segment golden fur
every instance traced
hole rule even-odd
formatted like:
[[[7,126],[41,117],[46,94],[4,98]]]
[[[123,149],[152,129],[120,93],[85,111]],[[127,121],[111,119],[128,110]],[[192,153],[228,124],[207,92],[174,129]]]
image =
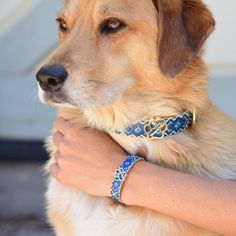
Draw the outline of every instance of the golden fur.
[[[138,149],[145,148],[147,152],[147,160],[157,164],[206,178],[236,180],[236,123],[212,105],[207,96],[207,74],[205,66],[201,58],[200,48],[214,27],[214,22],[209,10],[198,0],[163,0],[155,2],[156,8],[151,0],[141,0],[137,1],[129,0],[66,0],[64,10],[58,15],[65,20],[69,28],[69,32],[60,34],[61,44],[48,59],[46,64],[61,64],[67,69],[69,76],[61,92],[55,95],[64,102],[59,107],[59,113],[68,119],[79,127],[86,125],[109,133],[110,128],[124,128],[133,121],[146,117],[175,115],[187,110],[196,111],[197,121],[195,125],[181,134],[158,141],[131,138],[110,134],[114,139],[130,153],[136,153]],[[211,235],[216,235],[179,220],[145,209],[121,206],[108,199],[96,198],[62,185],[50,177],[47,195],[48,217],[58,236],[112,236],[147,236],[168,235],[172,236]],[[109,17],[123,19],[129,27],[113,35],[100,35],[97,29],[99,24]],[[40,90],[40,97],[43,102],[50,104],[55,103],[47,98],[47,93]],[[54,162],[53,157],[55,149],[49,139],[48,148],[52,157],[49,164]],[[168,77],[177,77],[172,80]],[[181,48],[180,52],[176,47]]]

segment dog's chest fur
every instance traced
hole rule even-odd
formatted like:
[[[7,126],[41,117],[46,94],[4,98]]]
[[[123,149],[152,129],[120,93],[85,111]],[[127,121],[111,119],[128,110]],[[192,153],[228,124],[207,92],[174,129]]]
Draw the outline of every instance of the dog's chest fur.
[[[112,200],[96,198],[72,189],[62,186],[50,177],[49,186],[47,194],[49,219],[56,230],[58,236],[88,236],[92,235],[101,236],[99,235],[108,236],[112,235],[119,236],[129,235],[133,236],[180,235],[216,235],[183,222],[148,210],[135,207],[127,207],[115,204]],[[135,139],[116,135],[112,135],[115,140],[119,143],[130,153],[135,153],[139,147],[145,147],[147,150],[147,159],[152,162],[171,168],[183,171],[191,174],[208,178],[236,180],[236,150],[235,145],[236,139],[233,135],[232,129],[236,130],[234,122],[213,107],[209,107],[210,111],[201,118],[195,128],[173,137],[165,139],[161,141],[150,141],[143,139]],[[52,143],[48,145],[52,148]]]

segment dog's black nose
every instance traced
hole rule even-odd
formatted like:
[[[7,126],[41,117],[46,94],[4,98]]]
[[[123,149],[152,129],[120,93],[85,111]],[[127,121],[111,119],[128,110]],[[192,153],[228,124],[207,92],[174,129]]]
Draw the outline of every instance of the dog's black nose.
[[[37,81],[38,81],[40,86],[44,91],[48,91],[53,92],[60,90],[64,83],[68,75],[67,71],[61,66],[59,65],[49,65],[51,66],[46,66],[41,68],[37,73],[36,75]]]

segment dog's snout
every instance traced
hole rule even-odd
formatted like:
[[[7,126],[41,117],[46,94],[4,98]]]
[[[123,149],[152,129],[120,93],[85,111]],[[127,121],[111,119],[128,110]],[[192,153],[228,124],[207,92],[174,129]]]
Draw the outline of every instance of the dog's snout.
[[[44,91],[48,91],[52,92],[57,91],[61,89],[64,83],[67,78],[68,74],[64,67],[63,67],[60,65],[51,65],[49,66],[45,66],[40,69],[37,73],[36,75],[37,81],[38,81],[40,86]]]

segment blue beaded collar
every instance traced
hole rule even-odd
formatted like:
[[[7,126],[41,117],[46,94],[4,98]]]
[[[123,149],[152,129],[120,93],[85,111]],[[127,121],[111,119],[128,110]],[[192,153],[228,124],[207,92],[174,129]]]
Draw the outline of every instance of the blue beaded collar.
[[[172,136],[178,134],[182,132],[189,127],[195,122],[195,114],[191,112],[188,111],[180,115],[171,117],[162,117],[164,118],[156,117],[139,121],[135,123],[133,123],[123,131],[111,129],[110,131],[117,134],[131,137],[142,138],[146,138],[150,140],[161,139],[168,136]]]

